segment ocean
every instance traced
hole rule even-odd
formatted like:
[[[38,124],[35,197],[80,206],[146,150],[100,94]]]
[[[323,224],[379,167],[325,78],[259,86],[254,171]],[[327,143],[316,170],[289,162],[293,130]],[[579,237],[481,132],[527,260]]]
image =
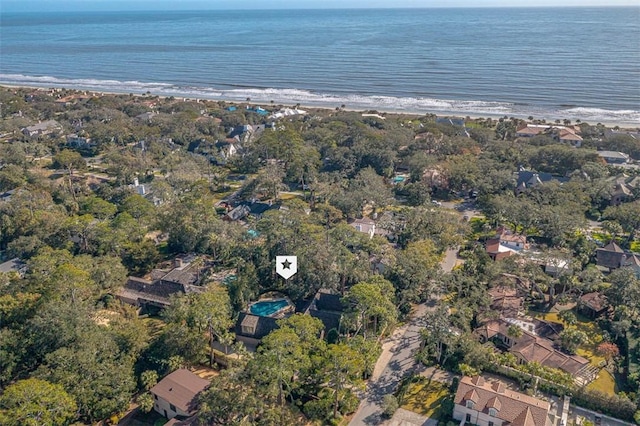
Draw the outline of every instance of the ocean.
[[[640,126],[640,7],[614,8],[531,8],[319,10],[26,13],[2,13],[0,17],[0,84],[89,89],[108,92],[145,93],[201,98],[305,105],[439,114],[511,116],[626,123]]]

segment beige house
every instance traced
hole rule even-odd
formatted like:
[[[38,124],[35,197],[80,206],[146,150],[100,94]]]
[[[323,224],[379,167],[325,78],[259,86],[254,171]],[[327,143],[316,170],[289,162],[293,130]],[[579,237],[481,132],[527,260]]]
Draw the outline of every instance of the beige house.
[[[460,381],[454,400],[453,418],[460,421],[461,425],[468,423],[480,426],[551,426],[552,422],[549,416],[550,404],[546,402],[530,396],[507,389],[502,382],[488,382],[483,377],[479,376],[473,378],[465,376]]]
[[[201,378],[186,369],[180,369],[171,373],[150,389],[150,393],[154,396],[154,410],[170,420],[176,417],[186,418],[195,414],[197,410],[197,396],[210,385],[209,381]]]

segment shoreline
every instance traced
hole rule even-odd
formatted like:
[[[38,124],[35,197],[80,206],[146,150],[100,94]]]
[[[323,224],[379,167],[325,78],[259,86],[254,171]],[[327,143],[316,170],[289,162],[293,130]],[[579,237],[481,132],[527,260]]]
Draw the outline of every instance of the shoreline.
[[[373,110],[379,113],[395,115],[420,116],[427,114],[433,114],[439,117],[468,118],[473,120],[490,118],[494,120],[506,117],[513,117],[529,121],[528,117],[533,116],[535,120],[544,120],[551,125],[557,120],[563,120],[568,117],[556,116],[536,116],[532,114],[520,113],[488,113],[453,111],[442,109],[397,109],[356,104],[352,105],[345,105],[344,109],[340,105],[332,106],[328,103],[304,102],[298,102],[294,99],[280,100],[273,103],[261,100],[254,100],[250,98],[244,100],[225,97],[212,96],[204,93],[199,98],[192,93],[159,94],[150,92],[132,91],[99,90],[94,88],[61,86],[57,86],[10,84],[0,82],[0,87],[5,88],[43,90],[69,90],[81,92],[87,92],[97,96],[112,95],[132,95],[141,98],[157,97],[161,99],[166,99],[172,97],[186,101],[200,101],[225,102],[236,105],[242,104],[265,107],[283,106],[290,107],[297,105],[300,109],[334,111],[339,107],[344,111],[360,113]],[[625,130],[640,130],[640,122],[634,122],[619,120],[600,120],[595,122],[587,118],[574,118],[570,120],[574,125],[578,119],[583,123],[594,125],[599,123],[609,128],[618,127]]]

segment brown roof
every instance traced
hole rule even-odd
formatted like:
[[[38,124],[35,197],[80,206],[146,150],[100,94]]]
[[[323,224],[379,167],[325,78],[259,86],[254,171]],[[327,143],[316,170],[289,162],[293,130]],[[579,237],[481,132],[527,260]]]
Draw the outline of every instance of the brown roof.
[[[535,426],[536,424],[530,407],[528,407],[513,420],[512,426]]]
[[[548,413],[550,407],[549,403],[527,395],[504,388],[500,388],[501,392],[497,392],[494,388],[494,384],[483,380],[475,380],[470,377],[466,376],[461,379],[453,402],[460,405],[466,405],[466,396],[475,393],[478,397],[478,401],[474,405],[474,409],[481,412],[488,413],[489,408],[494,408],[497,412],[496,417],[504,421],[521,426],[544,426],[549,424]]]
[[[640,255],[633,254],[629,256],[628,256],[627,260],[623,266],[640,267]]]
[[[520,337],[509,336],[509,327],[512,325],[503,320],[492,320],[475,330],[475,333],[486,338],[487,340],[499,334],[509,337],[516,342],[510,349],[510,352],[520,355],[521,358],[528,362],[537,362],[544,366],[563,370],[571,374],[575,374],[589,364],[588,360],[580,356],[565,354],[555,349],[551,340],[538,336],[523,329]]]
[[[526,126],[517,130],[516,134],[531,135],[537,135],[541,133],[546,130],[547,130],[547,128],[539,127],[534,127]]]
[[[168,375],[152,388],[150,390],[151,393],[161,398],[185,412],[192,413],[195,411],[195,397],[210,385],[209,381],[201,378],[186,369],[179,369]]]
[[[602,248],[601,250],[604,251],[619,253],[624,253],[624,250],[618,245],[613,241],[611,241],[611,242]]]
[[[518,314],[522,307],[524,302],[524,298],[517,295],[518,292],[516,288],[509,287],[504,285],[499,285],[489,290],[489,295],[491,299],[490,310],[499,312],[502,316],[509,317],[517,317]]]
[[[602,248],[597,248],[596,253],[597,265],[606,267],[614,269],[620,267],[625,254],[624,250],[613,241]]]
[[[599,312],[605,309],[608,305],[608,301],[605,295],[597,292],[593,292],[584,295],[580,297],[580,302],[586,306],[590,308],[596,312]]]
[[[583,138],[577,135],[572,131],[568,129],[563,129],[559,131],[559,138],[565,140],[583,141]]]

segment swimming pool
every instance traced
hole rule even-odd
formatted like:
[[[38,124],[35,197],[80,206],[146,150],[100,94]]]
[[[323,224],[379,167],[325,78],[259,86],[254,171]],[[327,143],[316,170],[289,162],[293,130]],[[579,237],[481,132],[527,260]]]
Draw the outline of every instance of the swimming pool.
[[[270,316],[289,306],[289,302],[285,299],[274,299],[272,300],[265,300],[256,302],[250,306],[250,313],[261,316]]]

